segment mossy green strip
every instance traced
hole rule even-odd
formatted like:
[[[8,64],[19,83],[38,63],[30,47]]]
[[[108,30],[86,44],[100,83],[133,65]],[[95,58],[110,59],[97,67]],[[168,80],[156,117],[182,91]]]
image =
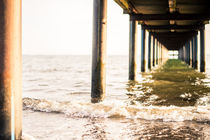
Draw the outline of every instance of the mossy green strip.
[[[154,72],[150,73],[146,81],[150,81],[149,82],[137,83],[135,83],[135,87],[132,83],[128,84],[128,89],[129,93],[127,94],[131,100],[131,103],[139,102],[145,105],[155,105],[162,106],[160,105],[168,106],[172,105],[179,106],[194,106],[199,98],[206,95],[210,93],[210,89],[203,81],[206,77],[206,75],[202,73],[196,71],[183,62],[179,60],[168,60],[166,64]]]

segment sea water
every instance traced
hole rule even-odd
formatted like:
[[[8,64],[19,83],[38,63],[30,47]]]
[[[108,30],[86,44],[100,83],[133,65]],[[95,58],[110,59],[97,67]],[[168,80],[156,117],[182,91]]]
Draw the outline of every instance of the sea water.
[[[108,139],[123,139],[127,140],[132,139],[155,139],[185,139],[193,140],[202,139],[206,140],[210,139],[210,96],[208,93],[204,96],[199,97],[196,101],[196,105],[190,106],[162,105],[145,104],[130,99],[130,95],[139,95],[144,93],[141,89],[141,84],[131,84],[128,80],[128,56],[109,56],[107,63],[107,76],[106,97],[103,102],[96,104],[90,104],[91,70],[91,56],[74,56],[23,56],[23,127],[24,139],[51,140],[72,140],[88,139],[93,140],[98,139],[103,140]],[[152,82],[150,73],[143,75],[139,73],[137,83]],[[209,71],[207,71],[207,77],[203,80],[208,87],[210,79],[208,75]],[[157,97],[151,96],[146,103],[150,103]]]

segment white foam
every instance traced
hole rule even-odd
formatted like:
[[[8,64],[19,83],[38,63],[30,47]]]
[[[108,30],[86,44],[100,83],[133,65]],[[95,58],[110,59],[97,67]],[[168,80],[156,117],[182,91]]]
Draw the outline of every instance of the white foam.
[[[23,133],[22,138],[22,140],[37,140],[35,138],[27,134]]]
[[[129,105],[125,103],[118,101],[105,101],[101,103],[96,104],[92,104],[88,102],[59,102],[47,100],[24,98],[23,100],[24,108],[26,109],[30,109],[36,111],[52,112],[63,113],[69,117],[88,118],[119,118],[140,119],[151,120],[174,121],[190,121],[209,122],[210,120],[210,106],[204,106],[200,105],[187,107],[167,106],[143,106],[139,104],[135,105]]]

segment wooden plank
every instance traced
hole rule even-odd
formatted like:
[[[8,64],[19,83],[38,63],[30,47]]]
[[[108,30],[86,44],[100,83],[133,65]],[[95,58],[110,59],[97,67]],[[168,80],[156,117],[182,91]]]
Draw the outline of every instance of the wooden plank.
[[[174,29],[175,30],[180,29],[195,30],[199,30],[205,25],[162,25],[158,26],[148,25],[142,25],[142,28],[149,30],[169,30]]]
[[[132,20],[137,20],[141,21],[148,20],[210,20],[210,14],[130,14],[131,21]]]

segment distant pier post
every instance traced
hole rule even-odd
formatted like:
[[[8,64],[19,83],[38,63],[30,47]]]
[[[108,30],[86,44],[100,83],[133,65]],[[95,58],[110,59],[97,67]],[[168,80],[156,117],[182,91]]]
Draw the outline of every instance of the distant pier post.
[[[181,59],[183,62],[184,55],[183,46],[181,49]]]
[[[129,42],[129,80],[135,80],[136,76],[136,55],[137,51],[136,53],[137,47],[137,21],[133,20],[130,20],[130,27]]]
[[[192,43],[192,69],[194,66],[194,45],[195,47],[194,36],[191,41]]]
[[[107,0],[94,0],[93,9],[93,40],[92,59],[92,73],[91,98],[91,102],[93,103],[97,103],[103,100],[105,96],[105,85],[106,77],[105,79],[106,71],[105,67],[106,61],[106,42],[107,22]]]
[[[180,50],[181,60],[183,60],[183,48],[182,46]]]
[[[163,59],[162,53],[162,49],[163,45],[161,43],[160,46],[160,64],[162,64],[162,57]]]
[[[22,89],[21,81],[22,75],[22,56],[21,51],[22,53],[21,46],[21,0],[1,0],[0,3],[0,140],[20,140],[22,135],[22,93],[21,95]]]
[[[151,33],[149,31],[148,42],[148,69],[151,70],[151,43],[152,45],[151,40]]]
[[[160,47],[161,45],[159,41],[158,44],[158,65],[160,65],[160,56],[161,58],[160,53]]]
[[[153,58],[152,63],[153,67],[155,67],[155,37],[153,35],[153,56],[152,60]]]
[[[193,41],[194,41],[193,45],[194,43],[193,50],[193,68],[196,69],[198,68],[197,61],[197,45],[198,47],[197,40],[197,34],[192,38],[194,38]]]
[[[192,55],[193,51],[192,48],[193,44],[191,39],[189,42],[190,46],[189,44],[190,50],[190,66],[192,67],[193,62],[192,61],[193,53]]]
[[[189,41],[186,43],[187,47],[187,64],[190,65],[190,45]]]
[[[159,48],[158,50],[159,44],[158,39],[156,42],[156,65],[158,65],[158,56],[159,58],[158,54]]]
[[[145,56],[146,52],[146,48],[145,50],[146,47],[145,44],[146,46],[146,40],[145,42],[146,38],[146,33],[145,29],[141,29],[141,72],[145,72],[146,70],[146,60]]]
[[[183,49],[183,61],[186,62],[185,59],[186,61],[186,46],[184,44]]]
[[[206,67],[205,52],[205,25],[200,31],[200,72],[205,72],[206,71]]]

